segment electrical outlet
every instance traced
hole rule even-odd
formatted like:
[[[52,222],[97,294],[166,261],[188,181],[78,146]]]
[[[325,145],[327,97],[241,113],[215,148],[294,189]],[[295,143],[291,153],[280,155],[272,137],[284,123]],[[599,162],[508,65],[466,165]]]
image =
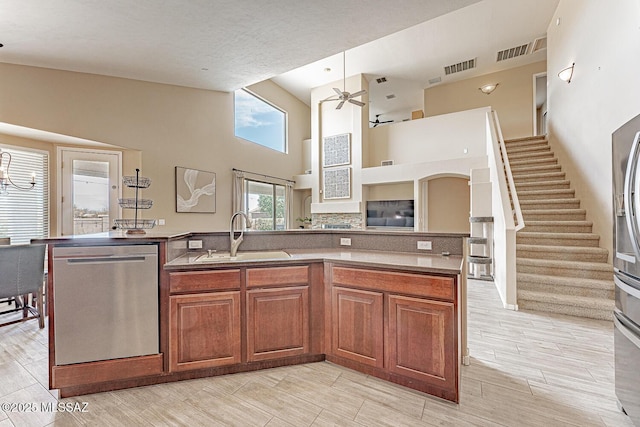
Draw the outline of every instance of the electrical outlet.
[[[158,219],[158,225],[161,226],[165,225],[165,219]]]
[[[351,239],[349,238],[341,238],[340,241],[340,245],[347,246],[351,246]]]
[[[200,249],[203,247],[202,244],[202,240],[189,240],[188,243],[188,249]]]
[[[432,250],[432,242],[430,241],[418,241],[417,244],[417,249],[420,250]]]

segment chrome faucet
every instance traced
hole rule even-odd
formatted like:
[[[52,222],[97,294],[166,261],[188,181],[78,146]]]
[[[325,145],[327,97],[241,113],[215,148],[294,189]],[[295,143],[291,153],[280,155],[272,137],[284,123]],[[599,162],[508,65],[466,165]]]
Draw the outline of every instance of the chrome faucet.
[[[246,228],[251,228],[251,223],[247,215],[242,211],[238,211],[233,214],[230,221],[230,256],[235,258],[239,246],[243,240],[243,229],[240,230],[240,235],[237,239],[235,238],[234,223],[235,218],[239,215],[245,218],[245,222]]]

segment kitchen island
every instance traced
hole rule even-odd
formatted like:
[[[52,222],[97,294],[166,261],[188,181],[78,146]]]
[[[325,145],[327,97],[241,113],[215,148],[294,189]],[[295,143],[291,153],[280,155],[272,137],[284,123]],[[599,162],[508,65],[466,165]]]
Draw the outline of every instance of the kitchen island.
[[[199,263],[207,249],[224,250],[224,233],[182,233],[131,238],[113,233],[101,236],[50,240],[49,283],[50,388],[59,388],[62,397],[144,385],[326,360],[452,401],[458,402],[460,362],[464,352],[464,318],[462,236],[420,233],[320,232],[247,233],[246,249],[285,250],[287,258],[253,257]],[[158,251],[158,294],[148,296],[158,299],[158,325],[159,347],[157,353],[63,365],[56,364],[55,331],[55,287],[65,285],[57,282],[52,250],[58,247],[118,246],[123,244],[157,245]],[[430,239],[435,250],[448,249],[444,255],[402,251],[410,239]],[[202,250],[187,250],[189,240],[202,240]],[[346,234],[352,247],[341,247],[338,243]],[[371,244],[380,249],[380,240],[385,242],[384,251],[370,249]]]

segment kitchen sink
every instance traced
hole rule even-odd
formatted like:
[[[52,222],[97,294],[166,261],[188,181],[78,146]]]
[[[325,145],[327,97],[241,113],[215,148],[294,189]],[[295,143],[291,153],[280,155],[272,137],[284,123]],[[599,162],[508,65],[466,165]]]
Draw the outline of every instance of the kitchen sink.
[[[287,259],[291,257],[286,251],[261,251],[239,252],[236,257],[231,257],[230,253],[226,252],[207,254],[202,255],[196,258],[193,262],[196,263],[214,263],[218,262],[241,261],[266,260],[267,259]]]

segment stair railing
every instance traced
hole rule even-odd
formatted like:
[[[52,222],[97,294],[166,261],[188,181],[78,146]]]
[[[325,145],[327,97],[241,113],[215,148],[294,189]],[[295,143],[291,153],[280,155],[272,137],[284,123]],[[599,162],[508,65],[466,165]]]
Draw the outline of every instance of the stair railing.
[[[515,222],[514,226],[516,232],[525,227],[524,221],[521,208],[516,189],[515,183],[507,153],[507,152],[498,116],[496,111],[493,110],[490,112],[496,134],[498,139],[493,143],[497,142],[502,163],[504,167],[504,173],[509,189],[513,211],[512,213],[515,215]]]
[[[492,211],[494,219],[494,257],[495,261],[494,272],[494,283],[505,308],[517,310],[516,232],[524,227],[524,223],[506,150],[496,111],[489,111],[486,116],[487,124],[487,150],[492,188]]]

